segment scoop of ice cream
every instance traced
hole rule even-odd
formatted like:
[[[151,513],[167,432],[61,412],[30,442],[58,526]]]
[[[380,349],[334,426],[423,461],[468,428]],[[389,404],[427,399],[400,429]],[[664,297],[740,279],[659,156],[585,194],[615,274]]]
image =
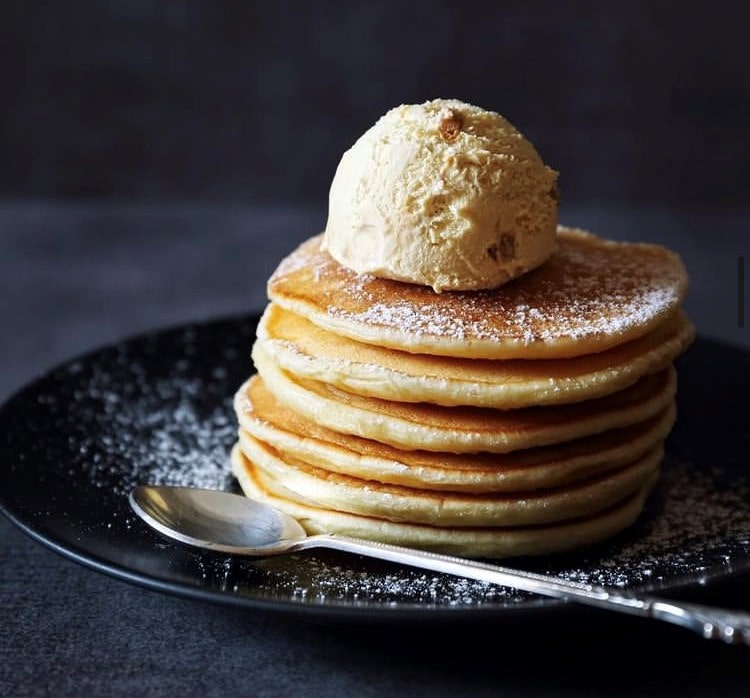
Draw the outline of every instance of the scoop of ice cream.
[[[343,155],[330,187],[328,216],[323,246],[338,262],[354,271],[433,287],[436,291],[492,289],[542,264],[555,250],[558,201],[555,171],[546,166],[533,146],[501,115],[455,100],[434,100],[418,105],[402,105],[387,112]]]

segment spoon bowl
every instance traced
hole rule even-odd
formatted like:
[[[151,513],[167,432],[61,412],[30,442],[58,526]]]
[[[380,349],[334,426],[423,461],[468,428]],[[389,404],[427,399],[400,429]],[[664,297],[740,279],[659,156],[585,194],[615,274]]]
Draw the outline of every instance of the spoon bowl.
[[[465,577],[588,605],[671,622],[695,631],[706,637],[736,644],[750,644],[750,613],[660,599],[656,597],[609,589],[496,565],[335,534],[308,535],[297,520],[269,505],[240,495],[221,491],[169,486],[139,486],[132,491],[129,498],[133,510],[149,525],[164,535],[189,545],[232,554],[262,557],[322,547],[358,554],[448,574]]]
[[[186,544],[216,551],[249,556],[264,556],[287,552],[292,545],[307,538],[307,534],[297,520],[271,506],[246,497],[216,490],[165,486],[138,486],[130,493],[130,503],[134,511],[153,528],[165,535]]]

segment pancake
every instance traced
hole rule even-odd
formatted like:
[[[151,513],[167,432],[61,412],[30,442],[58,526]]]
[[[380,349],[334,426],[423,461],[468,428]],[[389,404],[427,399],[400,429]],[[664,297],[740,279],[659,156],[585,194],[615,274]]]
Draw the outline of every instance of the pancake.
[[[673,367],[644,377],[632,386],[607,396],[578,403],[548,407],[533,407],[507,411],[473,407],[446,407],[424,403],[401,403],[352,394],[321,382],[294,379],[276,366],[257,342],[252,350],[255,364],[269,391],[295,412],[330,429],[383,442],[399,448],[435,451],[506,453],[515,450],[561,442],[636,423],[660,413],[672,400],[676,390],[676,377]]]
[[[269,303],[259,325],[252,356],[258,373],[237,389],[234,405],[240,431],[232,455],[233,471],[246,495],[269,502],[298,519],[309,533],[335,533],[473,557],[501,557],[562,552],[610,538],[636,520],[658,475],[665,440],[676,418],[674,361],[692,342],[695,330],[681,308],[687,289],[687,274],[678,256],[662,246],[608,241],[584,231],[558,226],[557,251],[541,266],[494,290],[437,293],[429,287],[354,273],[321,250],[321,235],[308,239],[281,262],[268,281]]]
[[[436,293],[428,287],[358,274],[342,266],[320,249],[321,236],[312,237],[284,259],[268,281],[268,296],[274,303],[303,317],[334,334],[362,342],[418,354],[432,354],[469,359],[558,359],[597,353],[648,334],[675,315],[687,292],[687,274],[679,256],[658,245],[612,242],[586,232],[559,226],[557,250],[544,265],[493,291]]]
[[[241,451],[254,466],[256,478],[268,492],[275,492],[279,484],[297,500],[314,506],[395,521],[432,525],[439,521],[441,526],[517,526],[550,523],[588,515],[606,509],[642,487],[658,468],[663,452],[660,445],[635,462],[601,476],[563,487],[532,492],[495,494],[470,494],[445,491],[437,492],[380,483],[373,480],[365,480],[319,468],[281,455],[245,433],[240,436]]]
[[[254,465],[243,456],[239,448],[235,447],[232,452],[232,470],[245,494],[254,499],[267,502],[297,519],[309,534],[331,533],[471,557],[501,558],[520,555],[537,555],[557,553],[580,548],[610,538],[631,525],[642,511],[645,501],[657,478],[655,474],[640,490],[603,512],[558,523],[536,526],[508,527],[456,527],[397,522],[322,508],[296,501],[286,495],[282,485],[272,493],[258,481]]]
[[[600,353],[568,359],[526,360],[485,360],[413,354],[359,342],[332,333],[272,303],[267,308],[259,324],[257,341],[276,365],[296,378],[321,381],[352,393],[389,400],[511,409],[539,405],[565,404],[599,397],[628,387],[644,375],[665,369],[692,341],[694,331],[692,325],[681,311],[644,336]]]
[[[502,454],[483,453],[461,454],[398,449],[389,445],[329,429],[296,413],[278,401],[266,388],[259,376],[255,375],[235,395],[235,411],[239,422],[241,441],[244,432],[271,447],[285,458],[363,479],[421,489],[479,493],[488,492],[520,492],[560,486],[591,477],[634,461],[665,439],[674,422],[676,411],[673,403],[655,416],[631,426],[604,432],[572,441]]]

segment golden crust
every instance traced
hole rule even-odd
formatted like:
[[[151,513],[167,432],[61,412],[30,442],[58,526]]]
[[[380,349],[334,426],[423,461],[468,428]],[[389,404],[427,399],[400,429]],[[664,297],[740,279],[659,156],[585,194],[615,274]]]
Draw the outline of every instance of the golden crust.
[[[455,527],[397,522],[318,507],[286,496],[282,487],[273,492],[265,488],[258,479],[254,465],[244,457],[236,446],[232,453],[232,468],[245,494],[252,498],[267,502],[296,518],[310,534],[335,532],[341,534],[468,557],[501,558],[522,555],[539,555],[565,552],[603,541],[622,531],[634,522],[643,508],[646,498],[657,480],[656,474],[638,491],[606,510],[590,516],[539,526],[499,527]]]
[[[362,479],[316,467],[277,452],[271,447],[249,436],[240,438],[240,449],[255,468],[256,476],[267,490],[274,491],[280,484],[297,499],[324,508],[389,520],[432,525],[463,527],[480,526],[495,527],[548,524],[589,515],[604,510],[642,487],[658,468],[663,454],[662,444],[658,444],[640,458],[603,474],[564,486],[519,493],[465,493],[446,491],[438,492]]]
[[[484,451],[502,453],[560,442],[634,424],[657,414],[672,401],[676,390],[676,376],[673,368],[641,378],[636,384],[614,394],[583,402],[549,407],[532,407],[516,410],[499,410],[471,407],[446,407],[425,403],[400,403],[348,393],[325,383],[314,381],[297,381],[274,365],[255,344],[253,355],[258,370],[269,390],[294,411],[331,429],[383,442],[399,448],[468,453]]]
[[[544,265],[493,291],[436,293],[427,287],[357,274],[343,267],[320,249],[321,236],[312,237],[284,259],[268,281],[269,299],[336,334],[360,341],[409,352],[469,358],[508,359],[565,358],[602,351],[646,334],[675,314],[686,294],[688,278],[679,256],[659,245],[612,242],[581,230],[559,227],[557,251]]]
[[[329,429],[312,420],[306,419],[281,403],[268,391],[257,374],[237,394],[237,414],[240,426],[240,441],[248,434],[292,460],[365,479],[415,488],[469,492],[526,492],[537,489],[561,486],[620,467],[639,458],[665,439],[674,422],[676,410],[672,404],[654,417],[629,426],[557,444],[500,454],[486,452],[467,454],[400,449],[375,441]]]
[[[642,337],[595,354],[568,359],[512,360],[487,360],[414,354],[358,342],[332,333],[272,303],[266,309],[258,329],[258,342],[279,367],[297,378],[324,381],[344,390],[362,395],[403,402],[426,402],[448,406],[460,405],[512,409],[541,405],[565,404],[600,397],[628,387],[644,375],[664,370],[690,344],[694,335],[694,328],[681,311],[668,321]]]

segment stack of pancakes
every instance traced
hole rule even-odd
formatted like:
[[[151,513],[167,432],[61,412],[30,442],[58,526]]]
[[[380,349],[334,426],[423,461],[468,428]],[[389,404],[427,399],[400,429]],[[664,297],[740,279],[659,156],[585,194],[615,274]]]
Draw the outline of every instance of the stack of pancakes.
[[[356,274],[320,250],[321,235],[308,240],[281,263],[267,284],[270,302],[260,322],[252,356],[258,371],[237,392],[234,405],[241,430],[232,455],[233,470],[247,496],[267,501],[297,518],[310,533],[331,532],[473,557],[500,557],[558,552],[597,542],[618,533],[637,518],[658,476],[664,441],[675,420],[676,377],[673,363],[693,339],[693,328],[681,309],[688,278],[679,257],[661,246],[606,241],[583,231],[560,227],[556,253],[542,266],[493,291],[436,293],[428,287]]]

